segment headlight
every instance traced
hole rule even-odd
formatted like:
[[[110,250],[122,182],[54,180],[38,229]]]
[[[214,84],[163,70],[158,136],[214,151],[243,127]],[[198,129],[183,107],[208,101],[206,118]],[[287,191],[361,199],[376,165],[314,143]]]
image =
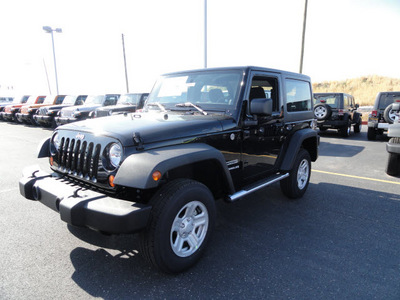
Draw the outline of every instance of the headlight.
[[[51,141],[50,151],[52,155],[55,155],[59,149],[60,147],[60,141],[61,143],[58,133],[55,133],[52,138]]]
[[[79,111],[75,111],[73,114],[74,117],[77,117],[81,115],[81,112]]]
[[[122,151],[121,146],[115,143],[113,143],[109,148],[109,154],[108,152],[109,159],[111,164],[116,168],[118,167],[121,161],[122,155]]]

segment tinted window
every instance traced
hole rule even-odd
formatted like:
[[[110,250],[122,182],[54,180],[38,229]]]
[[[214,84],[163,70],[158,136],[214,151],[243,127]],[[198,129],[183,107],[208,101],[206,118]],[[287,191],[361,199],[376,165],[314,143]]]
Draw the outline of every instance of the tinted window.
[[[288,113],[289,112],[310,111],[312,107],[311,103],[311,90],[310,85],[308,82],[290,79],[285,81],[286,87],[287,109]]]
[[[314,94],[313,100],[314,104],[316,104],[323,103],[328,105],[333,108],[338,108],[339,98],[339,96],[334,94],[323,94],[325,95]]]
[[[381,95],[378,106],[378,109],[384,109],[389,105],[395,102],[397,101],[395,100],[400,100],[400,93],[385,93]]]

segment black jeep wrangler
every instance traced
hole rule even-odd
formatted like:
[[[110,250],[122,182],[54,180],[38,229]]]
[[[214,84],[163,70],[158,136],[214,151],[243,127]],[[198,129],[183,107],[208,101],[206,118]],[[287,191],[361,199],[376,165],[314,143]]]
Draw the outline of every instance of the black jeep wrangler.
[[[302,197],[308,187],[311,171],[311,162],[317,159],[319,141],[317,131],[313,128],[312,91],[310,78],[304,75],[256,67],[239,67],[197,70],[164,75],[155,85],[142,112],[114,116],[77,122],[59,127],[41,146],[38,157],[48,157],[53,175],[37,169],[25,170],[19,184],[21,194],[28,199],[39,201],[60,214],[62,220],[72,225],[86,227],[102,232],[112,234],[140,232],[141,238],[140,250],[150,262],[165,272],[174,273],[182,271],[193,265],[203,253],[215,224],[216,216],[215,199],[222,199],[230,203],[279,180],[283,194],[292,199]]]
[[[388,129],[389,125],[393,123],[396,115],[395,111],[393,109],[393,105],[400,102],[400,92],[379,92],[376,97],[372,111],[368,118],[368,129],[367,136],[368,140],[376,140],[377,135],[383,135]]]
[[[357,112],[358,104],[356,104],[353,96],[343,93],[315,93],[313,97],[314,99],[314,115],[317,120],[317,125],[321,132],[330,129],[337,129],[340,135],[347,138],[350,134],[352,124],[355,133],[359,133],[361,131],[362,123],[362,113]]]

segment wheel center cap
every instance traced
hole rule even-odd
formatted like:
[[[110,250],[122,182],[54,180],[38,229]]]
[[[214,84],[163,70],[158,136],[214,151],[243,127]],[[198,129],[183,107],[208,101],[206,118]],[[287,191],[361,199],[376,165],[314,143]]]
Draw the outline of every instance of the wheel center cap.
[[[189,233],[191,233],[194,227],[193,220],[193,218],[192,218],[188,217],[190,218],[185,218],[182,222],[180,226],[180,230],[179,232],[182,237],[186,237]]]

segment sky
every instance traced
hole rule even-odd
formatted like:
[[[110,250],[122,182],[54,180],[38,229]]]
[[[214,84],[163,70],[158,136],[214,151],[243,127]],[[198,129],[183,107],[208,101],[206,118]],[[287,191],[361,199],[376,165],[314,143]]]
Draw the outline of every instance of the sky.
[[[53,32],[57,69],[59,94],[127,93],[122,42],[122,33],[124,37],[129,92],[149,92],[160,75],[170,72],[204,68],[204,0],[4,0],[0,0],[0,94],[57,94],[51,35],[43,30],[43,26],[62,29],[62,33]],[[303,68],[303,73],[309,75],[313,82],[347,79],[370,75],[376,75],[400,78],[400,0],[308,0],[308,7]],[[207,67],[218,67],[251,65],[299,72],[301,44],[305,0],[207,0]]]

